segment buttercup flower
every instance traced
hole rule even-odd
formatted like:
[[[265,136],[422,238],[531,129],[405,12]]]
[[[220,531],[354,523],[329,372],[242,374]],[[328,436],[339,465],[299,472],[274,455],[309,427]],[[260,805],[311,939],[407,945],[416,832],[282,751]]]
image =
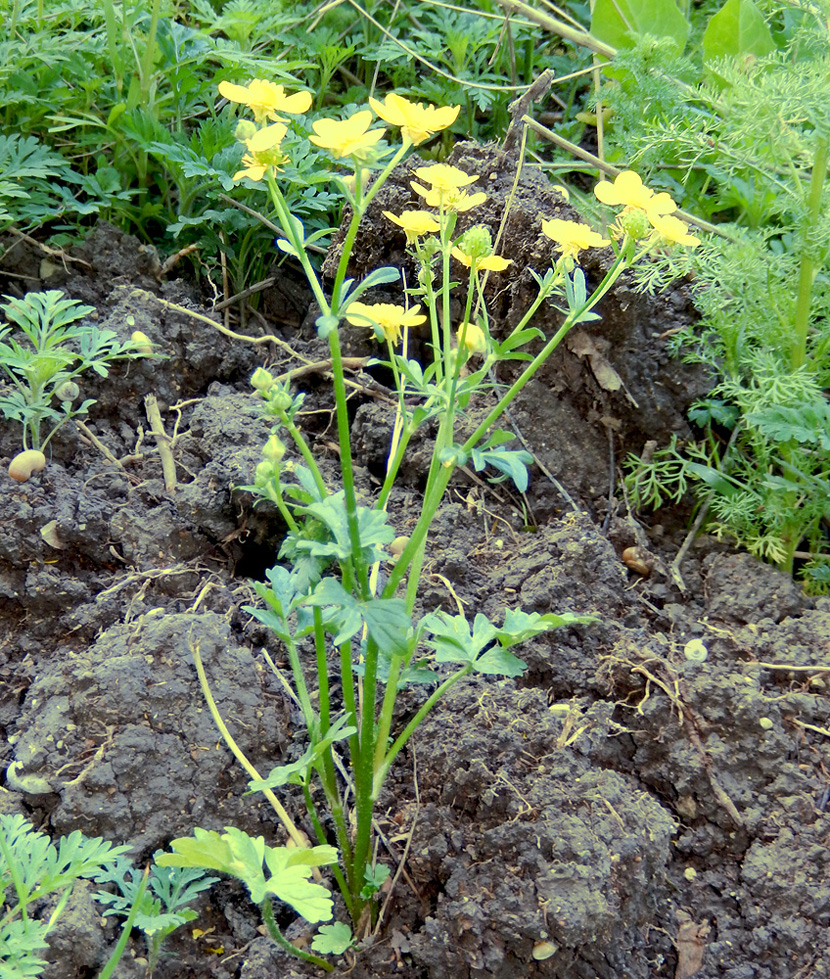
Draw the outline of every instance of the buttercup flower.
[[[382,212],[385,217],[403,229],[406,235],[407,243],[412,243],[425,234],[433,233],[440,230],[440,226],[431,213],[420,210],[405,210],[398,216],[388,211]]]
[[[451,255],[468,268],[472,268],[473,264],[477,270],[481,270],[494,271],[498,272],[503,271],[512,264],[512,260],[493,255],[479,257],[468,253],[456,246],[451,251]]]
[[[278,169],[285,159],[284,155],[280,151],[280,145],[287,132],[287,127],[281,123],[275,123],[259,130],[249,139],[243,140],[248,151],[242,156],[243,169],[236,172],[232,180],[237,181],[245,177],[257,182],[262,180],[267,169],[272,166]]]
[[[255,120],[260,123],[267,119],[275,121],[280,119],[280,113],[299,114],[306,113],[312,103],[311,92],[299,92],[292,95],[286,95],[283,86],[264,79],[255,79],[246,86],[239,85],[224,81],[218,85],[219,93],[230,101],[248,106],[253,112]]]
[[[700,239],[689,233],[687,226],[683,221],[671,215],[652,217],[652,223],[656,231],[667,241],[691,247],[695,247],[700,244]]]
[[[387,303],[366,304],[356,301],[350,304],[345,317],[350,324],[357,326],[377,326],[385,337],[391,344],[395,345],[401,340],[401,332],[404,327],[411,327],[420,325],[426,322],[426,316],[420,313],[420,305],[415,306],[408,310],[401,306]]]
[[[436,133],[451,126],[459,114],[460,106],[439,107],[412,102],[394,93],[389,93],[383,103],[370,97],[369,104],[378,116],[392,125],[400,127],[404,138],[417,146]]]
[[[468,186],[480,178],[476,175],[470,175],[456,167],[446,164],[433,164],[428,166],[416,168],[415,174],[419,179],[431,185],[432,189],[444,192]]]
[[[470,175],[453,166],[445,164],[435,164],[415,170],[416,175],[432,187],[426,188],[412,181],[411,186],[414,191],[424,198],[427,204],[432,207],[441,207],[459,212],[466,211],[481,204],[487,199],[484,193],[469,194],[462,189],[478,179],[478,175]]]
[[[385,129],[369,130],[372,120],[372,113],[368,109],[356,113],[346,120],[320,119],[311,125],[317,135],[309,137],[312,143],[332,153],[336,158],[349,157],[364,158],[376,145],[384,135]]]
[[[644,186],[638,174],[632,171],[624,171],[615,178],[613,184],[603,180],[594,187],[595,196],[603,203],[613,206],[622,206],[626,208],[637,208],[645,211],[650,220],[654,217],[673,213],[678,207],[669,194],[664,192],[656,194]]]
[[[470,353],[481,354],[485,352],[487,347],[487,342],[485,334],[477,323],[467,322],[459,325],[457,332],[457,342],[461,345],[463,337],[463,344]]]
[[[580,251],[589,248],[606,246],[610,244],[609,240],[603,238],[588,225],[559,219],[551,219],[542,221],[542,233],[557,243],[557,249],[566,257],[576,260]]]

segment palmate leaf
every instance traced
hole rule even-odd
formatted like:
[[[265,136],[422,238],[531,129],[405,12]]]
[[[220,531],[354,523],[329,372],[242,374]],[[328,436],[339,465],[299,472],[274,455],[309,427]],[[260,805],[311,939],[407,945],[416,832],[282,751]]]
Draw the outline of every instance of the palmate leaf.
[[[427,644],[435,650],[436,662],[468,664],[474,672],[492,675],[520,676],[526,668],[526,664],[502,647],[491,645],[497,637],[497,630],[482,613],[476,615],[472,629],[463,615],[452,616],[445,612],[429,613],[421,622],[422,628],[433,635]]]
[[[327,625],[336,632],[333,642],[338,646],[352,638],[366,625],[369,634],[383,653],[403,655],[408,651],[411,622],[403,599],[391,599],[373,598],[363,602],[351,594],[334,578],[326,577],[319,582],[310,596],[304,600],[304,604],[333,610],[326,618]]]
[[[491,675],[520,676],[526,668],[526,663],[508,651],[510,647],[536,635],[567,625],[588,624],[597,620],[590,617],[581,617],[566,613],[561,615],[553,614],[526,613],[519,609],[506,611],[504,625],[498,629],[481,613],[477,614],[472,626],[463,615],[452,616],[441,611],[424,616],[418,629],[433,635],[426,643],[434,649],[436,662],[459,662],[469,664],[474,672]]]
[[[312,556],[342,561],[352,558],[352,545],[345,503],[345,492],[341,490],[321,501],[303,508],[305,512],[321,521],[329,530],[331,539],[323,541],[308,541],[297,539],[295,544],[299,549],[308,551]],[[358,533],[364,561],[370,564],[386,557],[382,545],[391,542],[395,536],[393,528],[389,525],[386,513],[380,510],[359,506],[357,510]]]
[[[237,877],[247,886],[255,903],[261,904],[270,894],[289,904],[307,920],[313,922],[330,919],[333,913],[330,893],[324,886],[307,881],[313,868],[337,863],[337,849],[327,845],[305,848],[268,847],[261,836],[254,838],[234,827],[226,827],[225,834],[196,828],[193,837],[179,838],[171,842],[173,853],[160,855],[156,861],[159,866],[170,866],[212,869]],[[263,861],[267,865],[271,876],[266,878],[263,869]]]

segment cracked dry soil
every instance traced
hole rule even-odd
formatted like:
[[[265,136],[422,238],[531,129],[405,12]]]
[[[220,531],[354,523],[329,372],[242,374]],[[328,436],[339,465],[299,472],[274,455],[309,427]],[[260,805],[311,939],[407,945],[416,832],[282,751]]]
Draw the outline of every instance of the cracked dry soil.
[[[505,607],[595,615],[599,622],[536,638],[521,649],[529,670],[518,681],[471,681],[455,687],[419,730],[386,787],[378,818],[388,842],[379,859],[405,865],[376,938],[339,963],[334,975],[450,979],[808,979],[830,976],[830,731],[830,600],[805,598],[787,577],[710,539],[699,539],[681,568],[686,590],[664,573],[685,535],[684,514],[632,515],[610,479],[616,458],[685,427],[685,408],[706,380],[668,357],[661,336],[691,313],[682,291],[647,301],[621,283],[600,309],[603,318],[572,336],[516,404],[513,416],[540,462],[566,487],[572,503],[536,468],[524,508],[511,491],[457,473],[432,533],[420,610],[483,612],[499,620]],[[250,582],[272,564],[284,530],[276,512],[233,487],[249,482],[269,429],[247,384],[254,367],[268,360],[276,373],[298,366],[282,346],[232,341],[186,311],[207,312],[187,283],[159,280],[153,251],[101,224],[65,267],[42,283],[37,252],[18,245],[3,257],[2,292],[54,287],[97,307],[99,322],[121,333],[143,330],[167,358],[121,365],[84,395],[98,398],[87,424],[98,445],[70,424],[55,438],[49,467],[23,485],[5,479],[0,505],[0,713],[3,812],[20,812],[54,836],[77,830],[131,844],[136,863],[197,826],[218,829],[231,824],[281,843],[269,808],[244,792],[247,780],[218,736],[198,687],[190,649],[198,642],[220,710],[246,754],[264,772],[304,751],[299,713],[260,653],[283,663],[282,649],[242,607],[256,601]],[[158,979],[259,979],[313,975],[314,970],[286,959],[263,935],[241,885],[218,883],[197,902],[202,939],[183,929],[168,940]],[[526,172],[517,187],[501,249],[516,265],[490,286],[497,327],[508,328],[531,292],[527,266],[541,268],[548,257],[535,225],[537,214],[567,211],[542,178]],[[118,934],[81,886],[51,939],[49,979],[85,979],[98,973]],[[353,427],[361,490],[371,497],[384,463],[393,411],[368,373],[357,368]],[[289,268],[282,267],[279,289],[264,296],[265,328],[312,363],[326,358],[308,315]],[[368,217],[354,271],[407,260],[378,213],[401,203],[409,176],[404,165]],[[516,164],[497,150],[461,145],[451,162],[475,167],[493,203],[485,219],[498,229]],[[302,423],[334,476],[330,386],[320,367],[298,379],[308,398]],[[413,526],[428,453],[428,434],[413,447],[389,512],[399,535]],[[167,493],[142,403],[149,393],[158,397],[176,461],[178,485]],[[619,556],[633,543],[645,548],[655,569],[647,579],[627,569]],[[143,944],[137,934],[116,974],[123,979],[143,977]],[[368,356],[373,347],[357,329],[346,334],[349,355]],[[10,424],[0,434],[3,469],[18,445]],[[705,663],[686,659],[683,647],[697,637],[709,648]],[[402,698],[399,721],[404,722],[424,694],[417,687]],[[286,803],[301,821],[303,799],[288,791]],[[603,255],[585,274],[601,277]],[[537,322],[548,333],[554,311]]]

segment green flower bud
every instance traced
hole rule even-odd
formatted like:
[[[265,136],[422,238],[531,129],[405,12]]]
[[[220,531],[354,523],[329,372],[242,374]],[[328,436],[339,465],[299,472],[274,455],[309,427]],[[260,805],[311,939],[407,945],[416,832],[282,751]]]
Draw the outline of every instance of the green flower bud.
[[[235,132],[236,140],[244,144],[258,132],[258,128],[253,121],[243,119],[238,122]]]
[[[456,247],[474,260],[490,257],[493,253],[493,244],[491,232],[486,226],[471,226],[455,243]]]
[[[251,379],[251,384],[253,388],[265,397],[271,389],[276,383],[274,377],[266,370],[260,367],[256,369]]]
[[[62,402],[74,402],[79,396],[80,392],[80,388],[75,382],[67,380],[63,382],[55,388],[55,396]]]
[[[652,229],[651,223],[645,211],[639,208],[631,207],[624,210],[620,215],[618,219],[618,223],[625,233],[635,240],[645,237]]]
[[[273,388],[267,395],[269,409],[276,413],[287,412],[291,409],[294,404],[294,400],[290,392],[287,388],[275,384]]]
[[[273,477],[274,467],[270,461],[264,461],[258,464],[255,473],[254,485],[258,488],[262,489],[270,483]]]
[[[275,467],[279,465],[285,455],[286,449],[284,444],[277,436],[272,434],[263,449],[263,457]]]

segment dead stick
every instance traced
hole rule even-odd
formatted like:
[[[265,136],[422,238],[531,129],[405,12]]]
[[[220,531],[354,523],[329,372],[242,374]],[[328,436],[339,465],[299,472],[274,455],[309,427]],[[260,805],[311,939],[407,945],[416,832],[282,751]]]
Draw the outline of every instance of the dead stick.
[[[145,409],[152,432],[155,436],[161,461],[166,491],[171,494],[175,489],[177,484],[176,467],[170,447],[170,439],[165,431],[155,395],[149,393],[145,398]]]

